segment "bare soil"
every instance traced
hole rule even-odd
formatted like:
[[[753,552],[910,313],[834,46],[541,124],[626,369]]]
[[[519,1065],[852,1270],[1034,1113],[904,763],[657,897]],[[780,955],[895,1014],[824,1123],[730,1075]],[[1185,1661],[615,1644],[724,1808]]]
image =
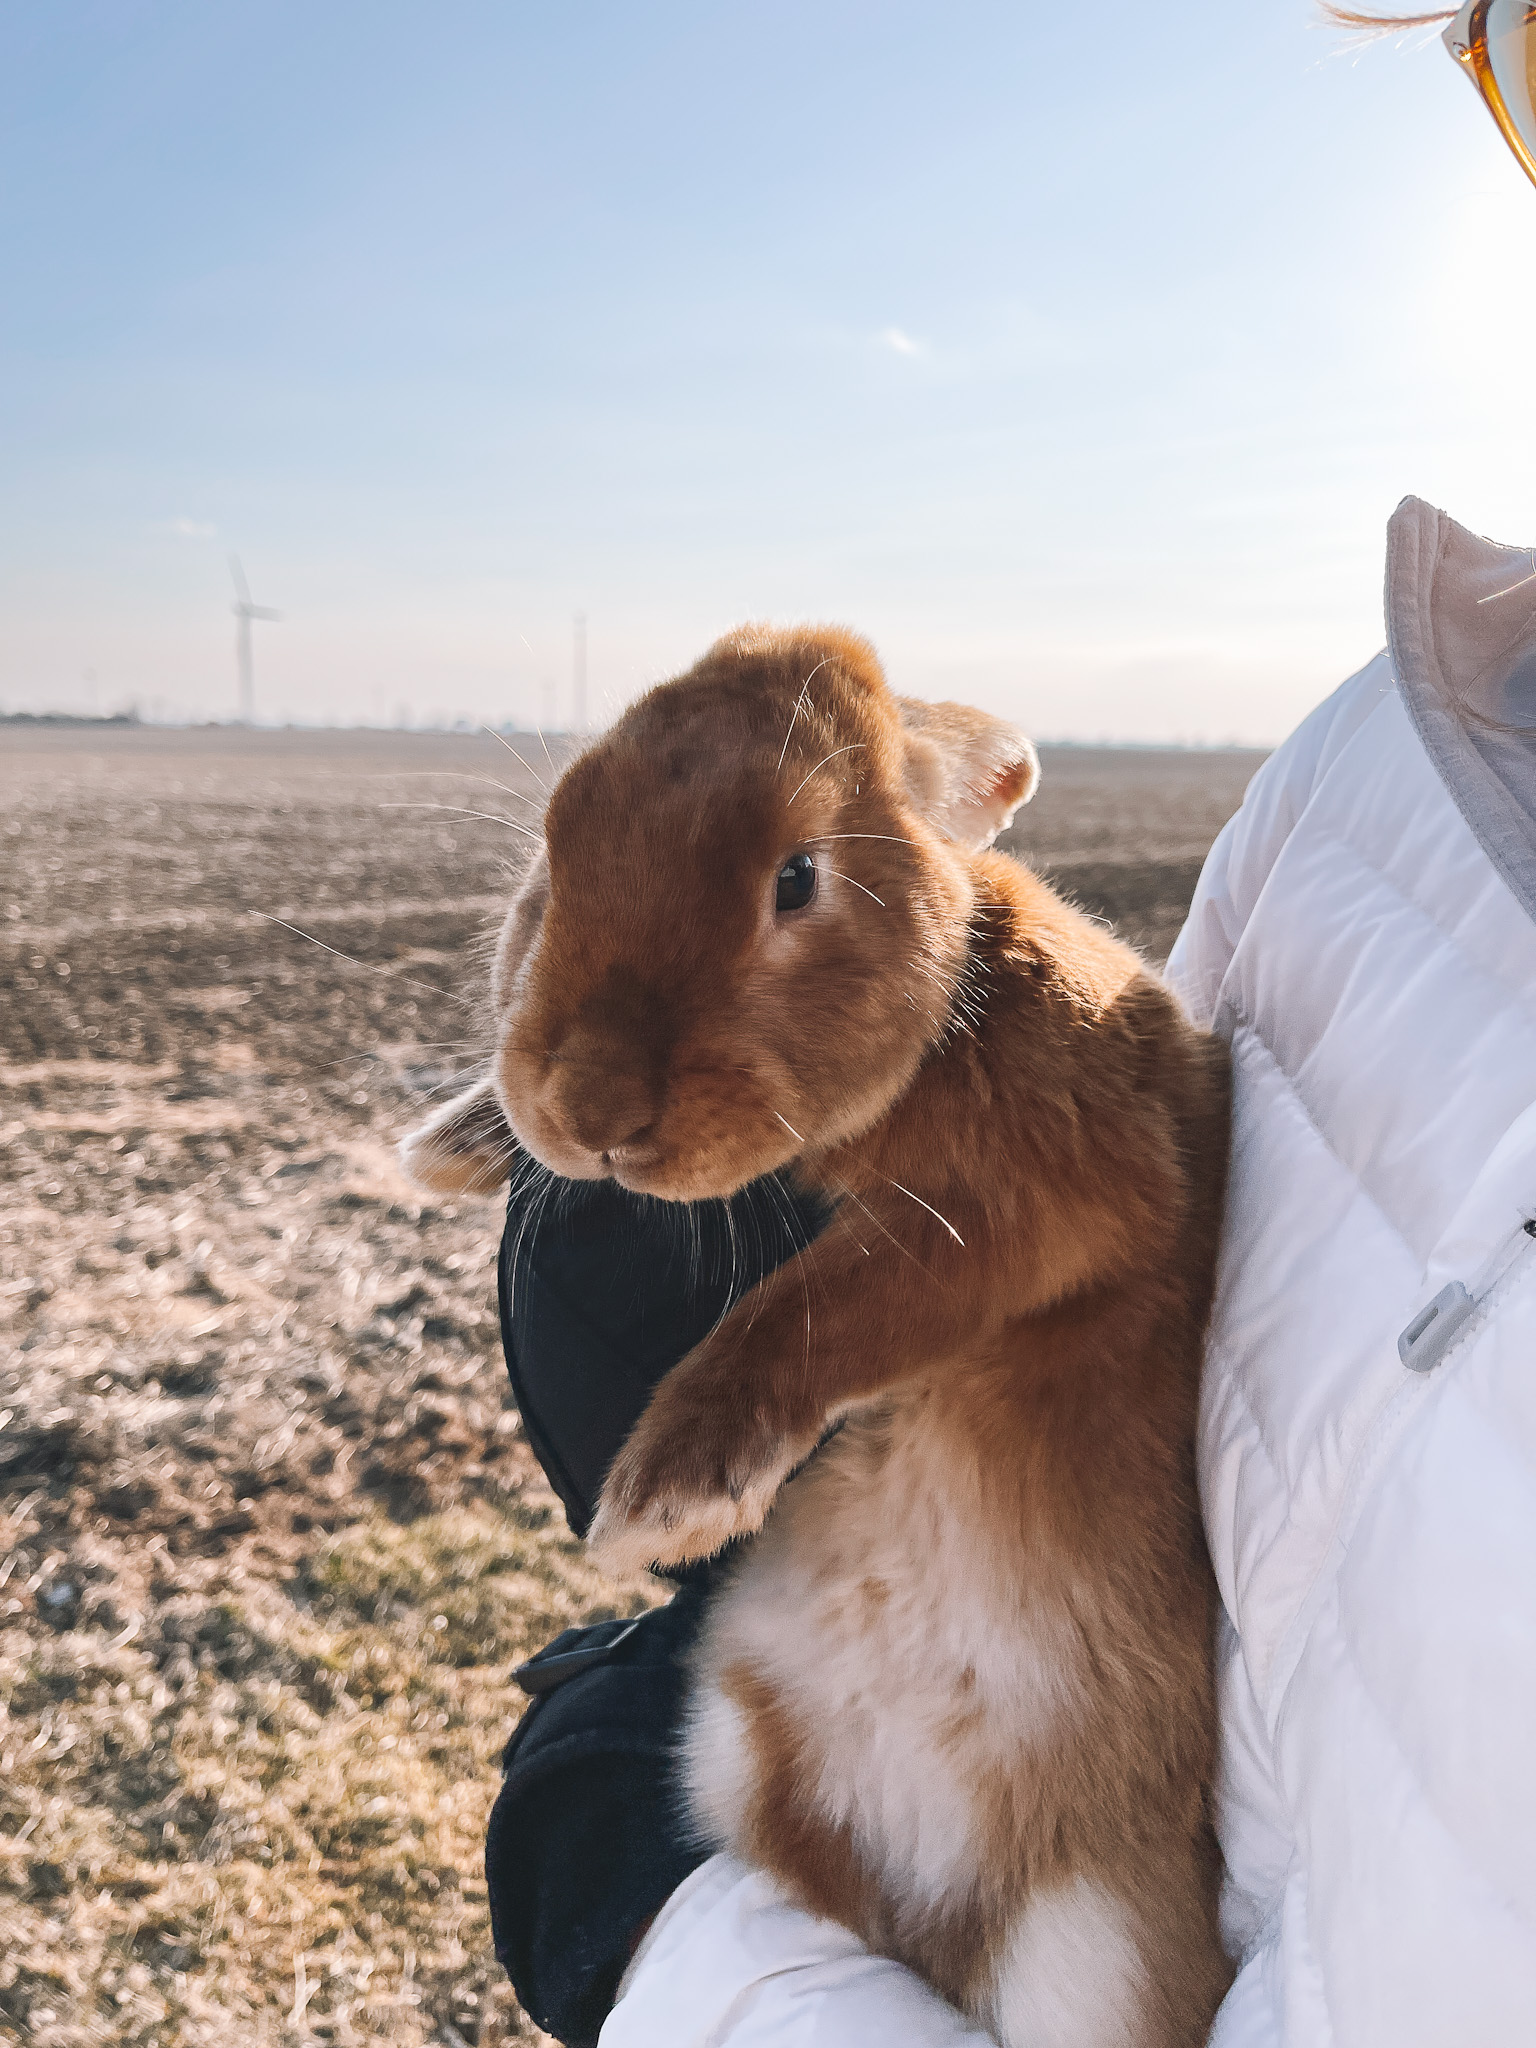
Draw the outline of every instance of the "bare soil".
[[[637,1610],[651,1589],[601,1580],[569,1537],[508,1399],[494,1321],[495,1204],[426,1200],[398,1174],[393,1143],[479,1052],[484,940],[524,854],[560,746],[457,736],[0,727],[0,2027],[41,2048],[97,2044],[495,2043],[541,2039],[517,2011],[491,1955],[480,1849],[500,1749],[520,1709],[509,1667],[569,1622]],[[1012,846],[1160,959],[1172,941],[1209,842],[1238,802],[1259,755],[1055,749]]]

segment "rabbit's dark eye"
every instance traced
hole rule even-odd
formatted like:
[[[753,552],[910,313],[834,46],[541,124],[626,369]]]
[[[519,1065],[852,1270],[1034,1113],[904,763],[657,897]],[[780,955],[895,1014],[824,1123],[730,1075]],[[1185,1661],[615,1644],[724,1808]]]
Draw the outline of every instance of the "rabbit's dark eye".
[[[810,855],[802,851],[791,856],[779,870],[776,885],[776,911],[781,913],[804,909],[811,901],[816,891],[816,870],[814,861]]]

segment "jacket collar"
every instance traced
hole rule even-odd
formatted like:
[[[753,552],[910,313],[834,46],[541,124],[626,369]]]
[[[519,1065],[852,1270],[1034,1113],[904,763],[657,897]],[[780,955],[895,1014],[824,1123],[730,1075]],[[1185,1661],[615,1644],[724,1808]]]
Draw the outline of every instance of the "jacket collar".
[[[1536,920],[1536,550],[1508,547],[1475,535],[1423,500],[1407,497],[1387,527],[1386,604],[1389,650],[1394,676],[1420,738],[1455,804],[1527,914]]]

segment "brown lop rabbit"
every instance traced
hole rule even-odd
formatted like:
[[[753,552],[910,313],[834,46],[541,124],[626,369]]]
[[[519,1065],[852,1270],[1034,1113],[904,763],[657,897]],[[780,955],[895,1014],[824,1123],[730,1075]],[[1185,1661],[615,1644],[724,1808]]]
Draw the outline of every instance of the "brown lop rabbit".
[[[917,1970],[1010,2048],[1182,2048],[1203,2041],[1229,1974],[1216,1932],[1217,1859],[1206,1808],[1213,1760],[1212,1589],[1198,1515],[1191,1440],[1228,1145],[1226,1061],[1134,953],[989,844],[1031,792],[1038,770],[1028,741],[981,712],[896,699],[867,643],[843,631],[747,629],[720,640],[688,674],[644,696],[564,773],[547,808],[546,841],[505,923],[493,979],[500,1042],[493,1076],[409,1141],[407,1161],[435,1186],[486,1187],[505,1176],[510,1130],[555,1175],[616,1180],[669,1201],[721,1196],[786,1167],[836,1202],[834,1220],[803,1256],[770,1276],[664,1379],[607,1478],[592,1542],[616,1566],[697,1559],[762,1528],[713,1605],[698,1660],[683,1762],[693,1808],[709,1839],[773,1873],[800,1901]]]

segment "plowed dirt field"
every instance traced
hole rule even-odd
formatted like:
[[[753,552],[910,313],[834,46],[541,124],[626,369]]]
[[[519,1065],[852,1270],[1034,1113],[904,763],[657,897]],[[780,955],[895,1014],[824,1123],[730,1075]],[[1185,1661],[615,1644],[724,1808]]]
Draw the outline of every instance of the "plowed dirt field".
[[[483,939],[525,854],[559,745],[452,736],[0,727],[0,2028],[42,2048],[108,2044],[494,2043],[533,2040],[491,1957],[480,1851],[499,1750],[520,1707],[508,1668],[563,1625],[645,1604],[648,1587],[600,1580],[569,1536],[523,1440],[498,1355],[494,1302],[495,1204],[426,1199],[399,1175],[393,1143],[482,1048]],[[1160,959],[1177,929],[1204,854],[1261,756],[1055,749],[1013,845]]]

